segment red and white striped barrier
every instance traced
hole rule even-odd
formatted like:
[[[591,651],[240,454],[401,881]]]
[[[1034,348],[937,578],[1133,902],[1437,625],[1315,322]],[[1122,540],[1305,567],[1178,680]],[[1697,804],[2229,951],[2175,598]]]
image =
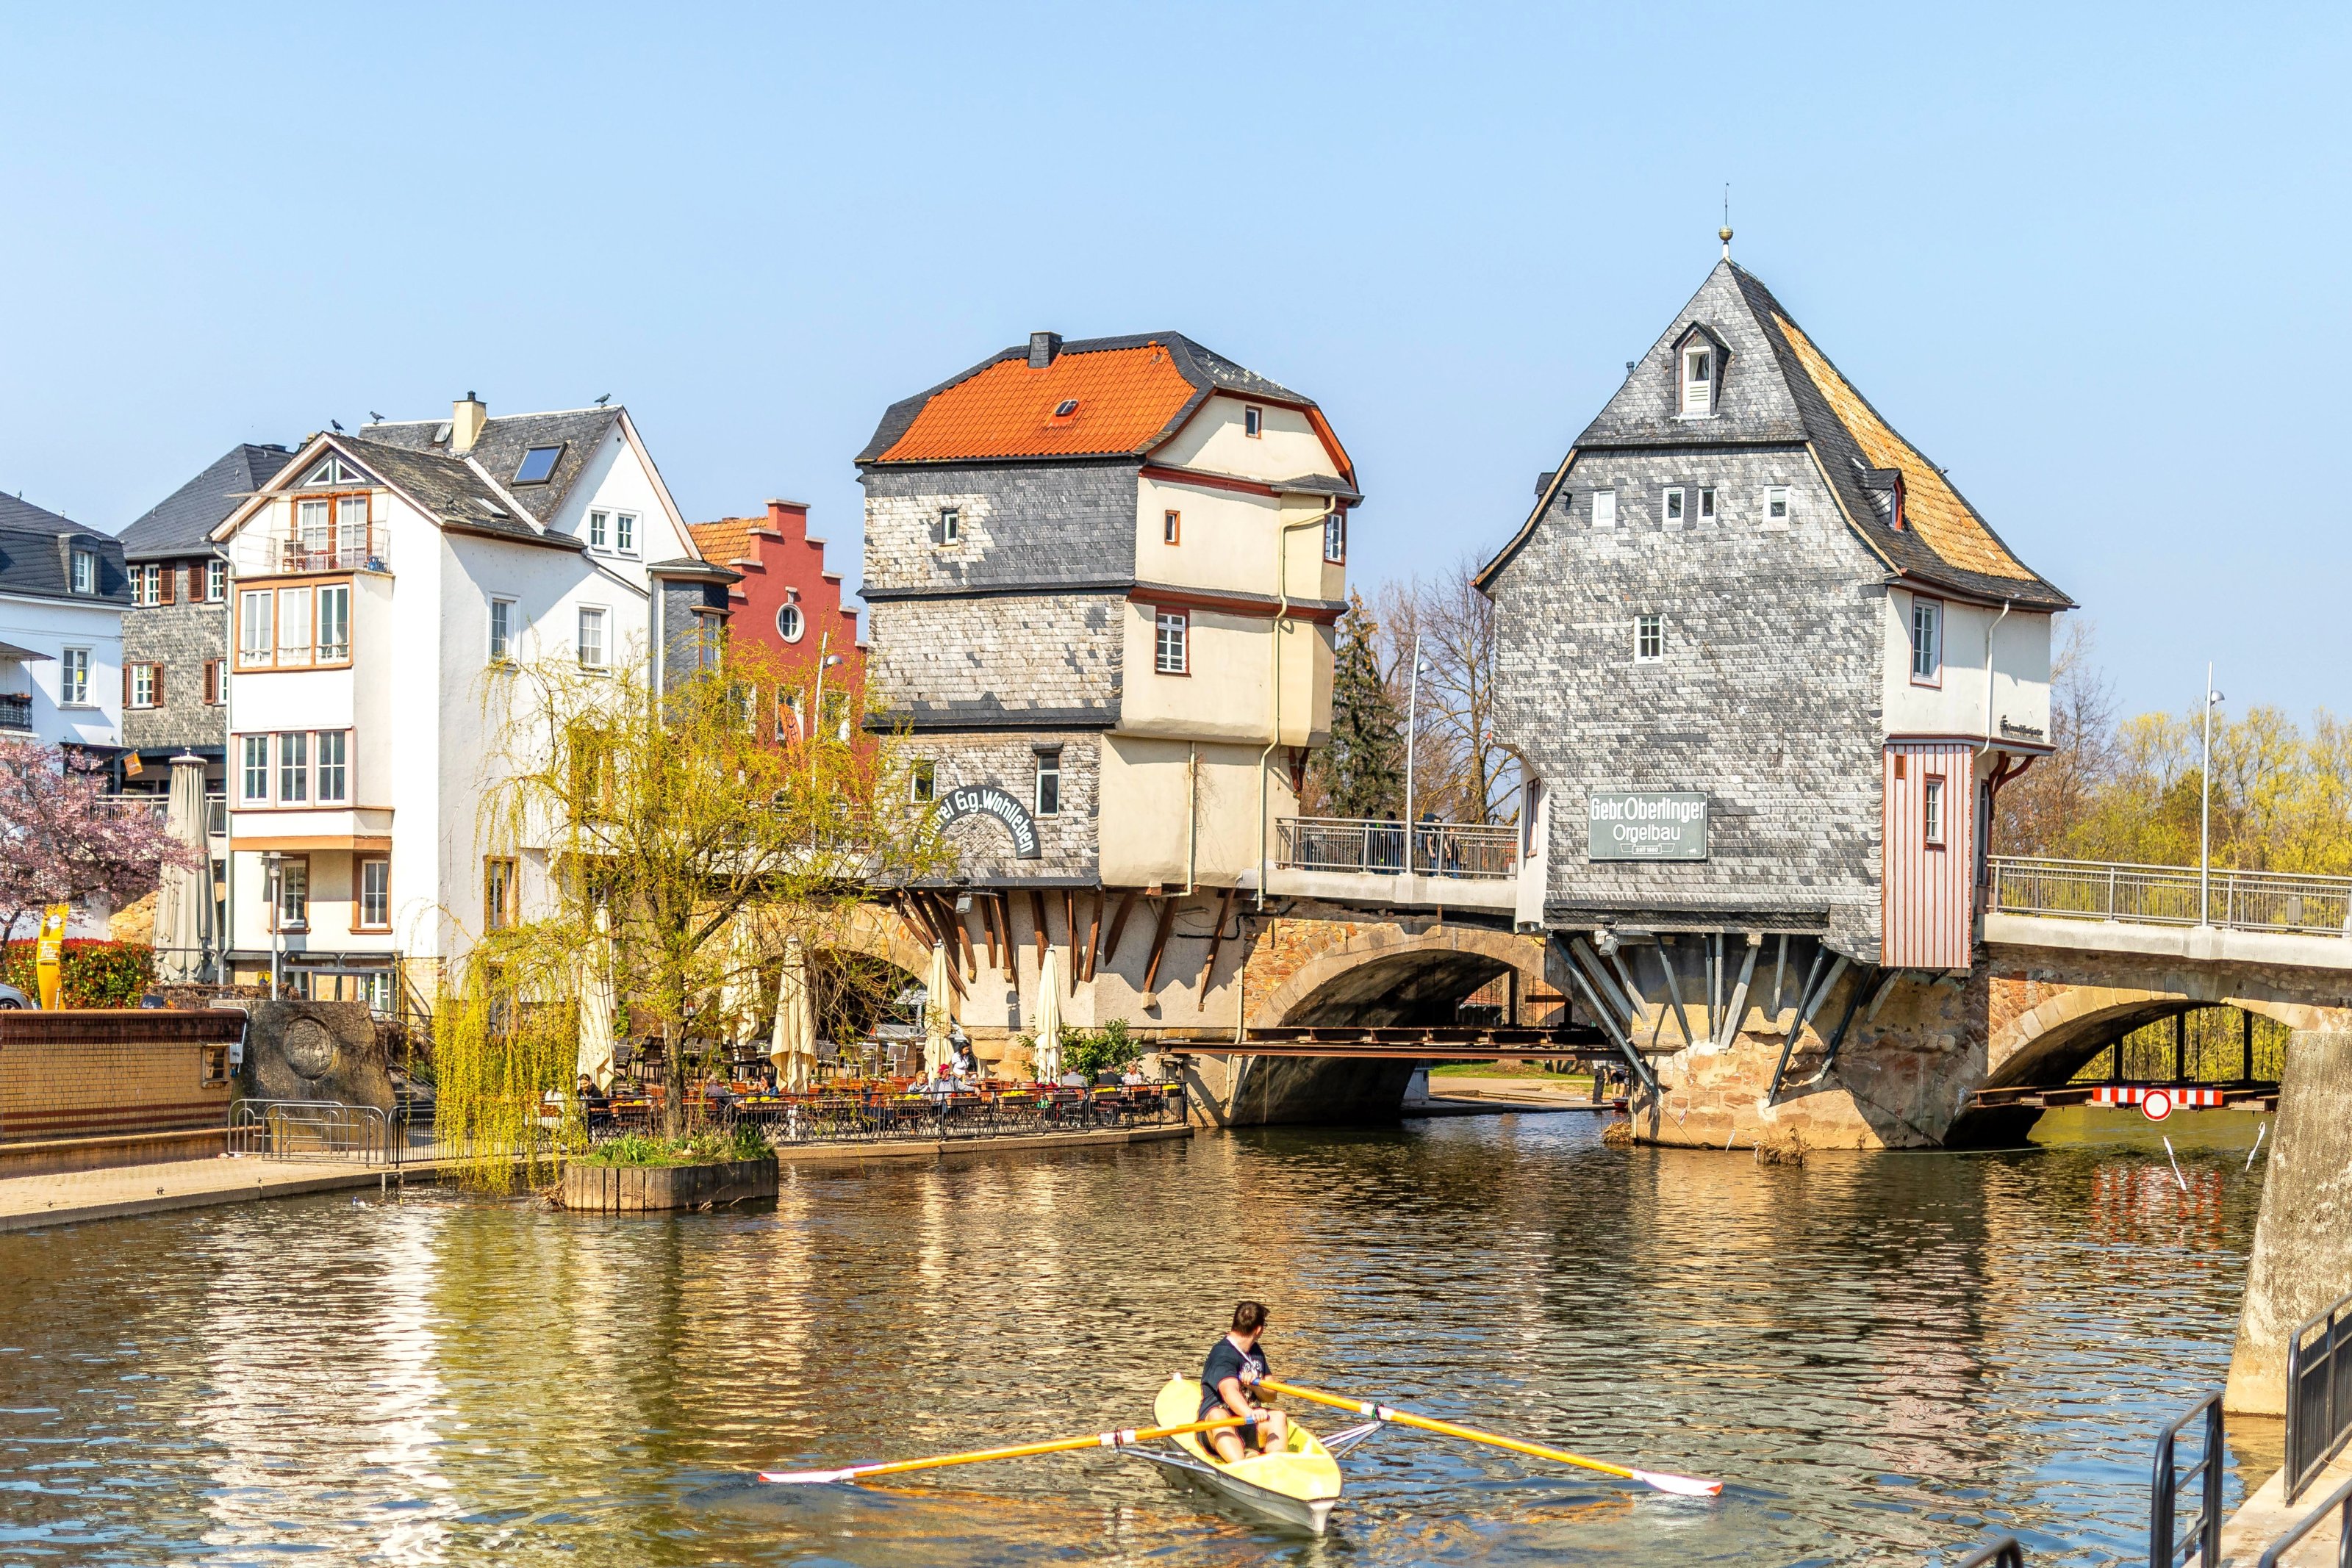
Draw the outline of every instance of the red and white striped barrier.
[[[2100,1106],[2138,1105],[2147,1120],[2163,1121],[2176,1109],[2220,1108],[2225,1103],[2222,1091],[2217,1089],[2166,1086],[2107,1085],[2096,1089],[2090,1103]]]

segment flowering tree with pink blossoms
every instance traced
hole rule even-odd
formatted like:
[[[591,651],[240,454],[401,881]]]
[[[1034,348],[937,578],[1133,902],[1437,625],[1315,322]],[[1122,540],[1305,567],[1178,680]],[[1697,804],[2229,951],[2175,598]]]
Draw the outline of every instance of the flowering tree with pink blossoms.
[[[0,741],[0,938],[15,938],[20,919],[47,904],[102,897],[119,908],[153,890],[166,863],[194,870],[202,864],[195,852],[169,834],[162,820],[142,805],[124,805],[105,798],[100,772],[79,757],[55,746],[31,741]]]

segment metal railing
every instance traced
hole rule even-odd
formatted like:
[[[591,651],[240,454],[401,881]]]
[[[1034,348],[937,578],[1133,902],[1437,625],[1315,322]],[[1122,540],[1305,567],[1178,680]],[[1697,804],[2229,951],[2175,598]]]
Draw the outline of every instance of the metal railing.
[[[2220,1542],[2222,1525],[2223,1439],[2222,1393],[2217,1389],[2164,1428],[2157,1440],[2153,1469],[2148,1562],[2152,1568],[2173,1568],[2177,1563],[2194,1562],[2201,1568],[2221,1568]],[[2195,1462],[2182,1469],[2178,1451],[2179,1435],[2193,1424],[2201,1425],[2201,1451]],[[2197,1483],[2198,1506],[2183,1542],[2179,1514],[2181,1492],[2191,1482]]]
[[[1284,869],[1391,874],[1411,871],[1419,874],[1483,879],[1506,879],[1517,874],[1518,830],[1513,825],[1343,819],[1283,818],[1276,821],[1276,864]]]
[[[109,803],[143,807],[160,821],[167,818],[170,800],[168,790],[154,791],[126,792],[100,796],[101,800]],[[227,806],[226,795],[209,791],[205,797],[205,827],[207,837],[224,837],[227,830]]]
[[[0,731],[29,732],[32,728],[32,699],[29,695],[0,694]]]
[[[402,1163],[408,1144],[406,1119],[373,1106],[328,1102],[242,1099],[231,1106],[227,1142],[230,1155],[279,1159],[397,1166]]]
[[[1150,1085],[1139,1090],[989,1091],[934,1096],[877,1091],[839,1092],[752,1097],[719,1112],[702,1111],[698,1124],[722,1132],[746,1121],[757,1126],[772,1145],[1002,1137],[1182,1124],[1187,1116],[1183,1092],[1176,1086]],[[625,1107],[591,1115],[587,1131],[592,1145],[630,1134],[655,1131],[655,1106]]]
[[[336,531],[321,537],[277,540],[277,571],[294,572],[352,569],[388,570],[389,528],[372,526],[365,530]]]
[[[2014,857],[1990,857],[1987,866],[1991,884],[1987,908],[1997,913],[2174,925],[2210,925],[2237,930],[2352,936],[2352,877],[2214,869],[2210,873],[2209,909],[2201,911],[2198,868]]]
[[[2338,1535],[2335,1558],[2336,1568],[2352,1568],[2352,1480],[2347,1480],[2270,1546],[2258,1558],[2254,1568],[2278,1568],[2305,1536],[2322,1524],[2332,1511],[2337,1515]]]
[[[2299,1325],[2290,1336],[2287,1354],[2284,1469],[2286,1478],[2285,1499],[2291,1503],[2352,1437],[2352,1294],[2347,1294]]]
[[[2007,1537],[1988,1543],[1957,1564],[1955,1568],[2025,1568],[2026,1561],[2022,1547],[2015,1537]]]

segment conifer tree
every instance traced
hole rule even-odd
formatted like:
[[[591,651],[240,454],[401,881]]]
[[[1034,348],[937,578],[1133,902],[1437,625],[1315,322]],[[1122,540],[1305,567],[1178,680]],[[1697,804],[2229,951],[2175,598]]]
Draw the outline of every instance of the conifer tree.
[[[1312,782],[1321,812],[1339,818],[1378,818],[1402,810],[1403,762],[1402,721],[1393,696],[1382,676],[1377,648],[1379,627],[1359,594],[1351,593],[1335,659],[1330,744],[1315,759]]]

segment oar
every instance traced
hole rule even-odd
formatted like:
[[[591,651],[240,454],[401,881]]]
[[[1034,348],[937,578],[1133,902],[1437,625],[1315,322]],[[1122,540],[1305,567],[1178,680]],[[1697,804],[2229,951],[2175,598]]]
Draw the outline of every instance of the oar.
[[[1661,1491],[1687,1496],[1712,1496],[1721,1493],[1720,1480],[1651,1471],[1618,1466],[1547,1446],[1527,1442],[1402,1411],[1389,1406],[1284,1383],[1269,1377],[1258,1379],[1257,1387],[1367,1416],[1384,1422],[1409,1427],[1642,1482]]]
[[[868,1477],[978,1462],[1015,1458],[1097,1448],[1117,1448],[1145,1441],[1244,1425],[1245,1418],[1231,1416],[1172,1426],[1124,1429],[1009,1447],[895,1461],[871,1463],[833,1469],[793,1472],[761,1472],[757,1479],[763,1483],[804,1484],[841,1482]]]

